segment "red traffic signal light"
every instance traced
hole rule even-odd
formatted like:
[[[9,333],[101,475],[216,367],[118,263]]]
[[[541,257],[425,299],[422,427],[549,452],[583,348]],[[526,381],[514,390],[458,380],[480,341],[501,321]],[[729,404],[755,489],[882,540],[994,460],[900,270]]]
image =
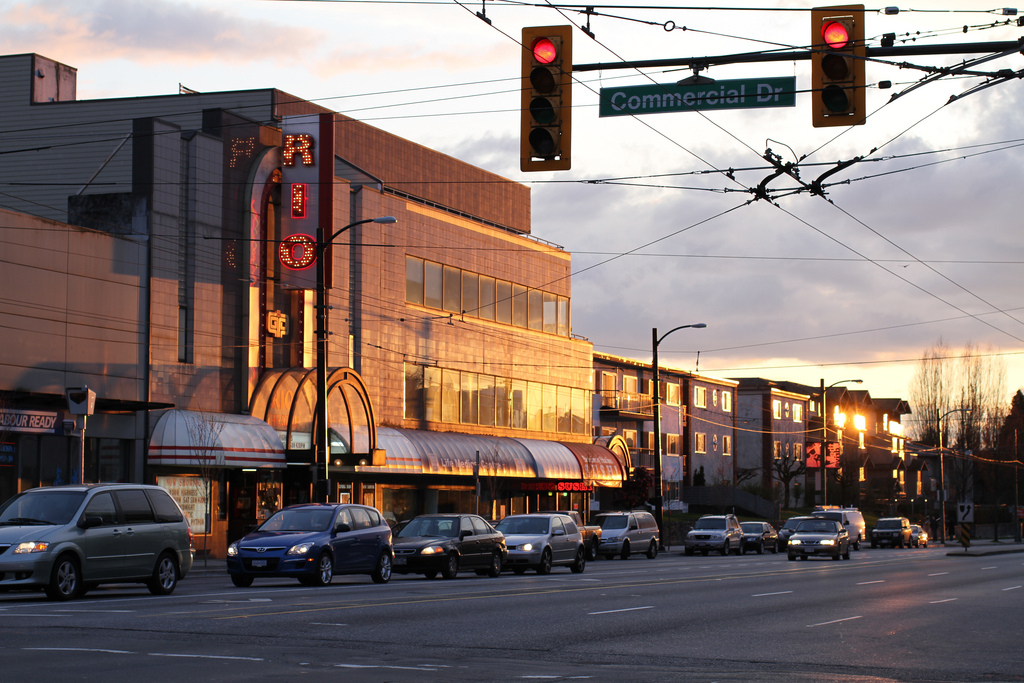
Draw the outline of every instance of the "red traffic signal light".
[[[865,99],[864,5],[847,5],[812,9],[812,126],[818,127],[862,125],[866,121]]]
[[[571,167],[570,145],[571,141],[572,26],[555,26],[551,27],[528,27],[523,29],[522,40],[523,51],[521,97],[521,170],[525,172],[534,171],[566,170]]]

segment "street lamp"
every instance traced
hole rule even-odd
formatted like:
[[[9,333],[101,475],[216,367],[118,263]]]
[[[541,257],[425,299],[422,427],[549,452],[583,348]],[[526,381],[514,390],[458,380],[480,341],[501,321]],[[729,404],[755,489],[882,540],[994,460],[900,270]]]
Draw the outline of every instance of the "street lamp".
[[[659,338],[657,328],[652,328],[653,360],[652,358],[653,374],[654,433],[655,449],[655,458],[654,462],[655,470],[654,476],[656,489],[655,496],[655,517],[659,531],[659,544],[664,550],[663,505],[662,453],[660,438],[661,434],[660,419],[661,421],[658,349],[661,342],[669,335],[678,330],[688,328],[703,328],[707,327],[706,323],[697,323],[679,326],[670,330]]]
[[[939,495],[941,524],[940,531],[940,538],[943,545],[946,543],[946,517],[945,513],[946,503],[946,493],[944,483],[943,431],[942,428],[942,420],[954,413],[971,413],[970,409],[962,408],[957,408],[949,411],[940,416],[937,421],[938,425],[938,438],[940,465],[940,490]]]
[[[327,395],[327,374],[328,358],[329,314],[327,288],[325,280],[324,254],[327,248],[339,235],[355,226],[370,223],[392,224],[397,222],[396,217],[387,216],[357,221],[344,226],[325,239],[325,233],[323,225],[317,228],[316,263],[316,309],[317,313],[316,342],[316,414],[315,419],[316,431],[315,435],[316,447],[313,470],[314,498],[321,502],[329,502],[328,487],[330,458]],[[318,491],[317,466],[321,461],[324,465],[324,483],[322,496]]]
[[[819,456],[820,460],[822,491],[822,506],[827,505],[827,480],[826,457],[828,439],[827,430],[828,415],[826,405],[826,394],[827,390],[838,385],[848,383],[862,383],[863,379],[851,379],[835,382],[826,387],[823,378],[820,380],[821,404],[822,430],[822,437],[821,450]]]

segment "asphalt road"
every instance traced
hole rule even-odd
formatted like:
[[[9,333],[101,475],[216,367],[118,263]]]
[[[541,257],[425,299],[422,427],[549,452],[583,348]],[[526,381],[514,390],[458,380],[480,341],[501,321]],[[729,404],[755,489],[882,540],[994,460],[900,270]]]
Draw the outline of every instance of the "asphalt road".
[[[952,558],[944,548],[924,549],[868,549],[853,553],[850,561],[815,560],[788,562],[785,555],[684,557],[675,551],[656,558],[590,562],[582,575],[560,567],[548,576],[503,574],[499,579],[464,573],[451,582],[396,575],[388,585],[373,585],[367,577],[337,577],[329,588],[305,588],[292,581],[267,579],[238,590],[221,571],[195,571],[168,597],[151,596],[142,586],[103,587],[72,603],[52,603],[39,594],[0,594],[0,658],[3,681],[95,680],[114,681],[290,681],[310,676],[343,681],[482,681],[569,680],[614,681],[1024,681],[1024,554]]]

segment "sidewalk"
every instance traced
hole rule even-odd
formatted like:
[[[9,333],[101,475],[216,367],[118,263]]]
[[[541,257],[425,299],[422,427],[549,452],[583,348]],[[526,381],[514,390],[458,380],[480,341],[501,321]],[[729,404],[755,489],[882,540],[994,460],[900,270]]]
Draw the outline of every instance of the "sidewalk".
[[[952,539],[947,539],[944,547],[948,550],[947,556],[976,557],[1014,553],[1024,553],[1024,543],[1018,543],[1011,539],[996,541],[989,539],[972,539],[969,547],[965,549],[960,542]],[[940,542],[934,541],[929,545],[942,546]]]

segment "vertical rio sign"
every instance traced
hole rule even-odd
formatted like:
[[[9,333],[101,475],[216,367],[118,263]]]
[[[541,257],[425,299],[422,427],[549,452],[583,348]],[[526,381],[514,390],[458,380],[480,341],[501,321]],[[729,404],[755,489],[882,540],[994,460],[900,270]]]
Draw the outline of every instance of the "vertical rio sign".
[[[278,248],[278,259],[281,266],[280,279],[282,287],[293,289],[317,289],[315,267],[321,236],[330,233],[333,225],[334,137],[334,114],[310,115],[284,117],[282,123],[282,197],[281,238]],[[329,251],[325,250],[324,259],[325,282],[331,282]]]

